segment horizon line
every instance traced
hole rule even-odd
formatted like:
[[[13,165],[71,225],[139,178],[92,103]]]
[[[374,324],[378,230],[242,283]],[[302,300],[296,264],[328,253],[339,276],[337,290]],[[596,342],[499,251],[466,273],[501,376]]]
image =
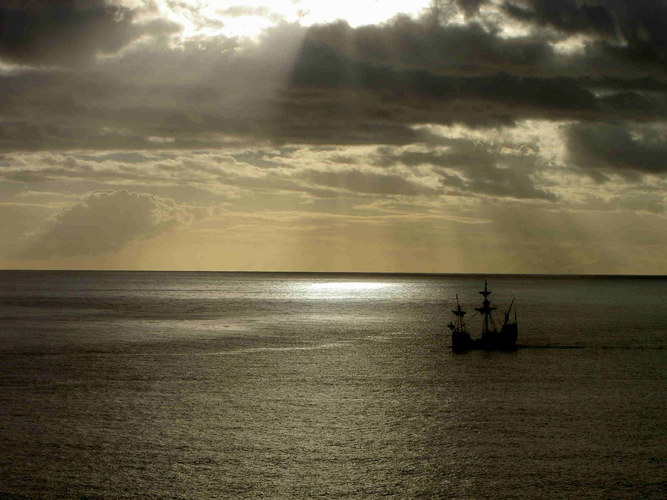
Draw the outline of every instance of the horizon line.
[[[627,278],[667,278],[667,274],[621,274],[599,273],[524,273],[476,272],[420,272],[398,271],[273,271],[251,270],[188,270],[140,269],[58,269],[54,268],[44,269],[10,269],[0,269],[0,272],[114,272],[130,273],[134,272],[143,273],[211,273],[244,274],[305,274],[318,275],[379,275],[402,276],[486,276],[507,277],[516,276],[565,278],[569,277],[610,278],[616,277]]]

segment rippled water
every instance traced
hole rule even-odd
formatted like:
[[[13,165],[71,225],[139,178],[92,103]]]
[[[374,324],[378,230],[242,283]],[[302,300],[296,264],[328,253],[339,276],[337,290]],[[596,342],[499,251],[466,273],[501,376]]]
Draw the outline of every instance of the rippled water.
[[[664,474],[667,455],[665,395],[667,278],[575,278],[488,276],[493,300],[504,307],[516,296],[521,348],[515,353],[451,353],[446,325],[456,292],[469,310],[478,305],[484,277],[355,275],[85,272],[3,272],[0,278],[0,497],[58,498],[369,497],[536,498],[664,498],[667,490]],[[471,331],[477,331],[479,319],[471,318]]]

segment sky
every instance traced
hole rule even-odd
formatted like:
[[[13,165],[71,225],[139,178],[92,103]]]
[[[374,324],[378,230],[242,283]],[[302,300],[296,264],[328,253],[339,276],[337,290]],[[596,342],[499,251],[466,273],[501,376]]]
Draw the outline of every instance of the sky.
[[[481,273],[667,274],[667,0],[468,0],[399,2],[391,0],[318,1],[90,0],[7,0],[0,9],[0,269],[99,269]]]

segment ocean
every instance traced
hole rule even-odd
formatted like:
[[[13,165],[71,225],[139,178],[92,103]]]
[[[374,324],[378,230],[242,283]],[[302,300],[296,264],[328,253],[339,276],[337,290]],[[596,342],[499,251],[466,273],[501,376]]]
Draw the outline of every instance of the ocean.
[[[0,276],[0,493],[1,498],[468,498],[667,498],[667,411],[665,403],[667,366],[667,277],[633,277],[134,272],[1,271]],[[499,313],[515,298],[520,346],[516,352],[452,352],[448,326],[457,293],[468,314],[470,332],[476,337],[482,324],[472,308],[479,307],[485,278]]]

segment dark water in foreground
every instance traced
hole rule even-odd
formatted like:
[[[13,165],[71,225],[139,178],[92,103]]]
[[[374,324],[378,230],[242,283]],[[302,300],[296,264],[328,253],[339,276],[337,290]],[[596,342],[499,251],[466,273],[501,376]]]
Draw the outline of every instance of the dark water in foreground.
[[[259,498],[312,497],[487,498],[663,498],[667,495],[666,468],[667,278],[559,278],[490,276],[491,298],[504,307],[516,295],[521,349],[513,353],[451,353],[446,328],[455,292],[469,310],[478,303],[483,276],[310,275],[209,273],[21,272],[0,272],[0,497],[57,498]]]

